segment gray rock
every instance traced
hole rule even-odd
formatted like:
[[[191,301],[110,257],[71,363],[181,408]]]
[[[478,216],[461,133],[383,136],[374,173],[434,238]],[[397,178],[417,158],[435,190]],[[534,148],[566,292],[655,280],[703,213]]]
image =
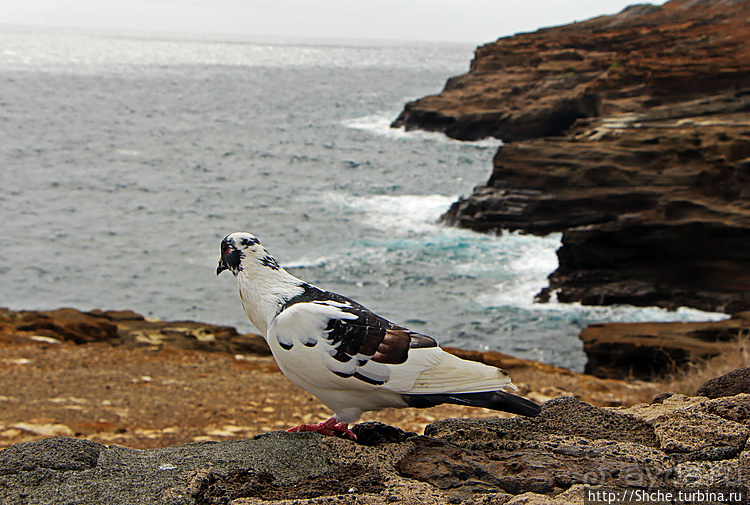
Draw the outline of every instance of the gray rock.
[[[0,475],[17,474],[42,469],[46,469],[58,471],[81,471],[93,468],[97,465],[98,458],[105,446],[94,442],[61,437],[54,437],[35,442],[30,442],[18,444],[0,452]]]
[[[686,453],[711,449],[718,459],[726,459],[739,453],[745,445],[750,432],[747,427],[733,421],[727,420],[715,415],[694,411],[677,411],[668,416],[660,417],[654,420],[653,425],[662,450],[667,453]],[[700,459],[713,459],[707,453]]]
[[[699,387],[696,394],[699,396],[705,396],[711,398],[716,398],[728,396],[733,396],[744,393],[750,393],[750,367],[746,368],[738,369],[722,376],[710,379]]]
[[[658,443],[652,427],[641,420],[610,410],[601,409],[569,397],[560,397],[549,401],[544,404],[540,415],[534,418],[522,418],[479,420],[461,420],[451,419],[439,421],[428,426],[425,431],[425,435],[460,444],[467,441],[473,444],[489,439],[493,441],[500,439],[516,440],[531,439],[544,439],[550,435],[562,435],[580,437],[591,440],[606,439],[615,441],[627,441],[648,446],[657,446]]]
[[[276,501],[287,503],[342,503],[377,505],[392,503],[542,504],[582,502],[584,486],[635,488],[685,489],[690,486],[730,488],[744,487],[750,479],[750,452],[746,447],[750,429],[747,425],[750,395],[714,399],[671,395],[661,403],[645,404],[625,409],[601,409],[568,397],[548,401],[537,418],[488,419],[447,419],[429,425],[421,437],[378,423],[364,423],[354,427],[362,443],[309,433],[276,432],[246,440],[196,443],[158,449],[138,450],[61,437],[20,444],[0,452],[0,502],[4,505],[75,505],[159,503],[169,505],[253,505]]]
[[[114,446],[107,447],[87,441],[60,437],[17,445],[0,452],[0,502],[6,505],[100,504],[161,503],[173,504],[227,503],[235,490],[251,496],[269,487],[280,488],[305,479],[314,479],[335,469],[327,462],[329,454],[319,443],[320,437],[309,434],[295,435],[279,432],[246,440],[217,443],[207,442],[150,450],[140,450]],[[347,486],[345,479],[335,476],[334,480],[338,486]]]

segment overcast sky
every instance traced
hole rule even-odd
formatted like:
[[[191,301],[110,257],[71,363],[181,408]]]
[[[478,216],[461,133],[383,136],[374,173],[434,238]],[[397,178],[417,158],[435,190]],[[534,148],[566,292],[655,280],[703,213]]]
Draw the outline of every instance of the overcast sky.
[[[628,5],[642,2],[636,0],[230,0],[0,0],[0,24],[84,28],[212,34],[294,36],[307,37],[409,40],[488,42],[505,35],[583,20],[599,15],[618,12]],[[657,0],[650,3],[663,4],[665,0]]]

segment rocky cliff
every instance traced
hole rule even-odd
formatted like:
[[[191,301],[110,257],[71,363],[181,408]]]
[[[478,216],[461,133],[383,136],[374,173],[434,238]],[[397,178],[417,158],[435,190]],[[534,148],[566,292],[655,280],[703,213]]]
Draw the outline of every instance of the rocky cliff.
[[[450,79],[442,93],[410,103],[393,125],[442,131],[458,140],[495,136],[507,143],[498,150],[490,180],[454,205],[444,217],[445,222],[482,231],[521,230],[532,233],[564,232],[558,270],[550,277],[550,288],[560,301],[593,304],[629,303],[634,305],[683,306],[733,313],[750,309],[750,65],[750,2],[743,0],[712,1],[673,0],[660,7],[639,4],[618,14],[506,38],[478,48],[469,73]]]

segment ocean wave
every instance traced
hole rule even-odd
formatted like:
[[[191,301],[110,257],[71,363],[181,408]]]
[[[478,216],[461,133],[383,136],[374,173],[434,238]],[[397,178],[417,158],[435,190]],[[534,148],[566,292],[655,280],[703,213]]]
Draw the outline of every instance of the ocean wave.
[[[518,308],[546,314],[546,317],[552,317],[578,323],[581,327],[591,324],[603,322],[688,322],[717,321],[728,319],[728,315],[723,313],[707,312],[682,306],[676,310],[670,310],[659,307],[643,307],[627,305],[594,306],[584,305],[579,302],[569,303],[561,303],[554,299],[544,303],[534,301],[534,296],[547,284],[541,285],[527,279],[520,278],[514,283],[501,283],[492,293],[484,293],[477,298],[478,302],[488,308],[500,308],[507,307]]]
[[[356,217],[364,224],[380,231],[398,235],[433,232],[439,227],[438,222],[440,217],[458,197],[435,194],[429,195],[369,195],[363,196],[351,195],[340,192],[329,192],[320,196],[320,200],[328,205],[336,206],[340,212],[350,214],[354,212]]]
[[[382,112],[349,119],[342,121],[342,125],[349,128],[365,131],[378,136],[393,139],[412,139],[416,138],[427,142],[444,143],[448,144],[457,142],[483,149],[490,148],[496,148],[503,144],[499,139],[489,138],[476,141],[459,141],[451,138],[440,132],[433,132],[421,130],[415,130],[407,131],[404,127],[392,128],[391,125],[398,115],[397,111],[392,112]]]

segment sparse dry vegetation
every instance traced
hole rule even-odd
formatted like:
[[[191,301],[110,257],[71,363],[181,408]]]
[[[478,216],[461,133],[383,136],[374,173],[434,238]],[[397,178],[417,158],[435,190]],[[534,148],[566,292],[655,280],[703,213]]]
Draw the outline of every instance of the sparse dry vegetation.
[[[697,361],[687,368],[665,377],[660,382],[663,386],[663,390],[692,396],[700,386],[710,379],[724,375],[736,369],[750,367],[750,330],[740,330],[733,342],[734,350],[709,359]]]

